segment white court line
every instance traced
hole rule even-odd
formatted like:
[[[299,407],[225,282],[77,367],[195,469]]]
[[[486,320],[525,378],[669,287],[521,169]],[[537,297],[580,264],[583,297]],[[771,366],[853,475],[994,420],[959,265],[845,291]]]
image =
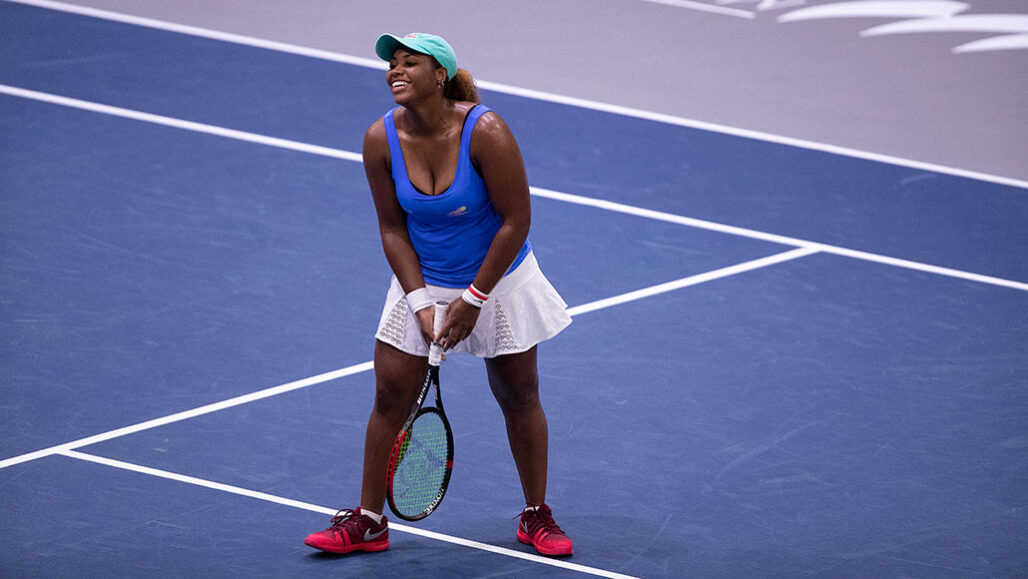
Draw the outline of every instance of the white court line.
[[[5,0],[7,1],[62,12],[186,35],[231,43],[359,66],[385,70],[387,66],[386,62],[376,59],[359,57],[285,43],[160,20],[49,0]]]
[[[799,247],[814,247],[823,252],[842,256],[1008,288],[1028,291],[1028,284],[1016,281],[886,256],[733,226],[592,198],[535,187],[531,187],[532,194],[540,197],[668,222],[733,235]],[[362,156],[358,153],[303,143],[158,115],[0,84],[0,93],[64,106],[228,138],[362,163]]]
[[[812,248],[822,252],[845,257],[970,281],[1024,291],[1028,291],[1028,283],[990,276],[867,252],[790,237],[747,229],[614,202],[532,187],[532,193],[536,196],[661,221],[743,237],[787,245]]]
[[[723,125],[676,116],[517,87],[476,79],[476,84],[482,89],[657,122],[812,150],[983,181],[1028,189],[1028,181],[864,151],[850,148]],[[260,48],[376,69],[385,70],[388,66],[380,60],[359,57],[285,43],[218,31],[47,0],[4,0],[12,2],[101,19]]]
[[[802,247],[782,253],[731,266],[634,291],[570,308],[567,310],[570,315],[574,316],[646,298],[691,286],[774,265],[818,253],[818,249],[814,247]]]
[[[363,363],[276,386],[158,418],[5,459],[0,461],[0,469],[124,436],[222,410],[374,369],[373,361]],[[795,250],[697,275],[581,305],[567,309],[571,316],[591,312],[681,288],[730,276],[805,256],[817,252],[812,248],[800,248]]]
[[[368,371],[374,367],[370,361],[243,395],[158,418],[150,420],[25,454],[13,457],[0,461],[0,469],[44,457],[120,437],[244,404],[348,376]]]
[[[57,454],[71,458],[202,487],[327,515],[336,515],[337,509],[330,508],[204,479],[71,450],[64,450]],[[552,559],[536,555],[405,525],[389,522],[390,531],[397,531],[519,559],[613,579],[635,579],[631,576],[557,559]]]
[[[0,94],[4,94],[123,118],[238,140],[362,163],[362,156],[357,153],[267,136],[153,114],[36,91],[0,84]]]
[[[1028,181],[1014,179],[803,140],[612,105],[502,85],[497,83],[478,82],[483,89],[577,106],[610,113],[770,142],[952,175],[1028,189]],[[378,61],[293,45],[126,15],[44,0],[8,0],[20,3],[218,40],[361,66],[384,69],[385,65]],[[359,365],[243,396],[91,437],[35,453],[0,461],[0,468],[56,453],[79,459],[103,463],[109,460],[77,452],[71,449],[191,417],[267,397],[371,368],[369,362]],[[226,129],[199,124],[139,112],[135,119],[191,130],[359,162],[360,156],[353,153]],[[508,550],[411,528],[401,530],[488,550]],[[159,476],[170,475],[192,479],[194,485],[201,480],[120,462],[116,466],[112,460],[109,465]],[[273,502],[330,514],[335,513],[331,509],[275,497]],[[885,257],[894,265],[916,269],[926,267],[942,272],[956,271]],[[815,252],[818,248],[809,245],[782,255],[795,254],[794,258]],[[109,114],[127,110],[96,104],[92,110]],[[846,250],[851,257],[874,260],[882,256]],[[271,500],[273,496],[233,487],[238,490],[253,493],[263,500]],[[533,560],[532,555],[510,550],[510,555]],[[562,563],[570,568],[584,567],[543,558],[545,564]],[[628,577],[623,575],[608,573],[608,577]],[[821,250],[830,251],[830,246],[818,246]],[[1019,289],[1028,289],[1025,284],[1017,284]],[[222,485],[221,490],[228,490],[228,485]],[[221,484],[205,481],[211,485]]]

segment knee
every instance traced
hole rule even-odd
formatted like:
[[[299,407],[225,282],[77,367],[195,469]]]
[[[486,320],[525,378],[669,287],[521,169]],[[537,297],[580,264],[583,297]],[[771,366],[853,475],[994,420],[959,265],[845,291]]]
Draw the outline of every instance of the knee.
[[[537,351],[533,348],[524,353],[499,357],[487,360],[486,367],[492,393],[505,414],[536,411],[540,406],[538,394],[539,381],[535,355]]]
[[[394,418],[398,416],[404,416],[408,413],[413,402],[409,395],[409,387],[402,386],[400,382],[385,376],[376,376],[376,386],[373,412],[384,417]]]
[[[375,377],[376,387],[373,414],[393,420],[403,420],[409,412],[418,392],[425,370],[424,360],[404,353],[381,342],[377,342],[374,359]]]
[[[518,414],[536,410],[540,405],[540,400],[538,394],[538,381],[531,380],[523,383],[503,385],[494,389],[494,395],[502,410],[505,414],[512,413]]]

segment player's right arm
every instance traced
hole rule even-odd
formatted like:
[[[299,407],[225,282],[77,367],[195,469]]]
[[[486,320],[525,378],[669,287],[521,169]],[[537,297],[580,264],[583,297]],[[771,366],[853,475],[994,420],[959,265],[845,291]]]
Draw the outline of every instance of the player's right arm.
[[[388,143],[383,119],[379,119],[365,133],[362,152],[364,168],[376,210],[383,249],[387,261],[406,294],[425,285],[418,259],[406,227],[406,214],[398,202],[395,191],[395,184],[392,178]],[[427,343],[432,341],[432,319],[433,308],[427,308],[418,312],[419,322]]]

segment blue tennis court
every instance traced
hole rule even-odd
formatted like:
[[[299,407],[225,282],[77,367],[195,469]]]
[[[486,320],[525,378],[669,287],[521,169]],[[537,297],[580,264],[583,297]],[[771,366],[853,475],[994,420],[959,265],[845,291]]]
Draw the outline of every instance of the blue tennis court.
[[[520,143],[533,189],[533,244],[540,264],[571,307],[574,324],[540,349],[541,390],[550,426],[549,503],[576,546],[570,559],[547,560],[513,538],[522,496],[500,415],[478,359],[453,355],[443,366],[443,397],[455,432],[456,457],[451,487],[439,511],[416,525],[395,525],[391,548],[383,554],[328,556],[305,547],[303,537],[358,501],[364,429],[373,398],[372,339],[389,278],[359,155],[363,131],[392,105],[378,69],[0,1],[0,222],[0,361],[0,577],[294,577],[326,574],[482,577],[892,577],[1016,577],[1028,571],[1028,197],[1019,187],[735,136],[484,89],[483,101],[505,118]]]

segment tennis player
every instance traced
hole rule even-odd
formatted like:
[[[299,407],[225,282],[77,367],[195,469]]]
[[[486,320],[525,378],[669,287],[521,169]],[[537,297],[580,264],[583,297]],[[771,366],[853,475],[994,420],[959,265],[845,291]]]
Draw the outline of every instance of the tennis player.
[[[442,37],[415,32],[406,36],[382,35],[376,42],[376,55],[390,63],[385,79],[397,106],[367,129],[363,147],[364,167],[377,212],[383,249],[393,274],[376,335],[375,354],[376,398],[366,431],[360,507],[339,512],[328,529],[307,536],[307,545],[330,552],[379,551],[388,548],[388,523],[383,513],[388,459],[393,441],[409,412],[427,370],[428,344],[439,341],[447,352],[466,352],[484,359],[490,388],[504,415],[508,438],[526,501],[515,536],[544,555],[571,555],[572,542],[556,523],[546,503],[548,435],[546,418],[538,394],[537,344],[555,336],[571,322],[565,303],[541,272],[528,239],[531,217],[529,186],[518,144],[501,117],[481,104],[471,76],[457,65],[453,49]],[[433,333],[434,301],[450,302],[447,320],[438,336]]]

